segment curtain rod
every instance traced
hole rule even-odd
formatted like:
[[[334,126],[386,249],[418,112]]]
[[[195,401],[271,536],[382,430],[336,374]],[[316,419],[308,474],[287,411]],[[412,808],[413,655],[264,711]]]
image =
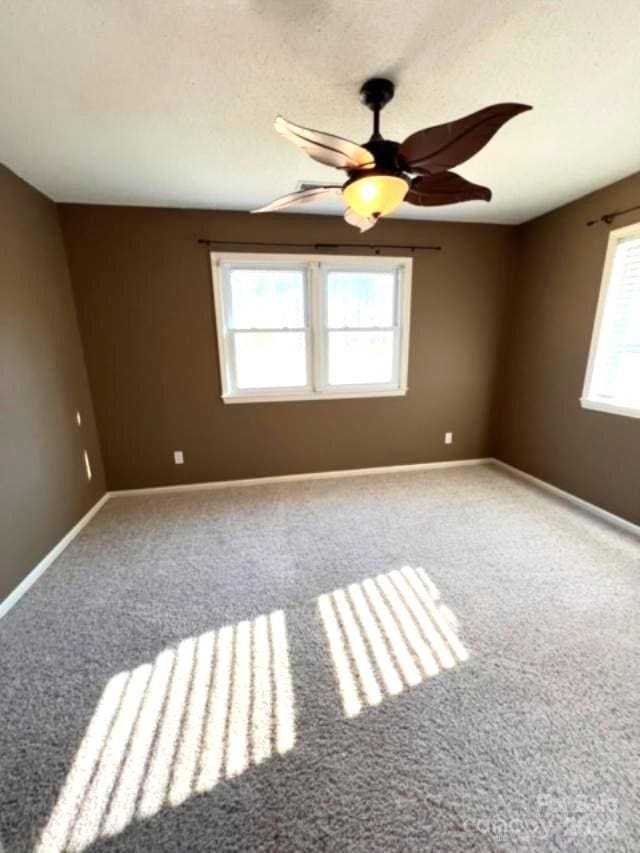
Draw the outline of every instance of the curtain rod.
[[[196,242],[200,245],[213,246],[217,245],[222,246],[226,245],[268,248],[280,247],[319,250],[352,248],[365,249],[379,254],[381,250],[392,249],[415,251],[442,251],[442,245],[408,245],[386,244],[336,243],[306,243],[284,242],[262,242],[235,240],[214,240],[200,237]]]
[[[626,209],[607,213],[596,219],[588,221],[586,224],[589,228],[600,223],[604,223],[608,225],[613,223],[616,218],[640,209],[640,204]]]

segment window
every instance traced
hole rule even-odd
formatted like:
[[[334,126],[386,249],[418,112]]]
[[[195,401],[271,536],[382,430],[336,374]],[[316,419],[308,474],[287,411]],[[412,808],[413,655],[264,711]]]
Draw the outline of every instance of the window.
[[[396,395],[406,394],[411,276],[411,259],[382,257],[274,255],[211,254],[223,397],[226,403]]]
[[[583,395],[581,402],[583,407],[640,418],[640,223],[632,226],[615,230],[610,234]]]

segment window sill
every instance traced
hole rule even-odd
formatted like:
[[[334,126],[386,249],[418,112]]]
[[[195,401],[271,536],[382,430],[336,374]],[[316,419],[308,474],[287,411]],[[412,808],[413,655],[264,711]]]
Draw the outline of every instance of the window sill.
[[[279,395],[275,394],[255,395],[222,395],[222,399],[225,404],[260,403],[333,400],[348,399],[367,399],[372,398],[406,396],[407,388],[402,389],[337,392],[318,393],[308,392],[297,394],[287,394]]]
[[[628,407],[591,399],[581,398],[580,401],[582,408],[592,410],[629,417],[640,418],[640,408]]]

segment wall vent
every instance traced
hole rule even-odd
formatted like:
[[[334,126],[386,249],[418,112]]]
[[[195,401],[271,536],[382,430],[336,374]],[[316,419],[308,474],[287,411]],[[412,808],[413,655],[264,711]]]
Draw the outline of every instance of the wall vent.
[[[297,183],[296,191],[304,191],[310,189],[319,188],[327,186],[327,182],[317,181],[301,181]]]

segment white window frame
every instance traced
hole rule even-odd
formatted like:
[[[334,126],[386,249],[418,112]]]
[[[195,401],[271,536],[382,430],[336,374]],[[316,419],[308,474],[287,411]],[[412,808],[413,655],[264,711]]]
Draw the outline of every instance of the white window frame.
[[[609,235],[599,295],[582,395],[580,399],[581,408],[631,417],[640,418],[640,408],[623,406],[589,396],[595,369],[600,339],[609,296],[613,285],[613,272],[617,249],[620,244],[630,239],[640,238],[640,222],[627,226],[612,230]]]
[[[412,259],[407,257],[387,256],[321,255],[211,252],[213,293],[223,402],[229,404],[311,400],[346,399],[405,395],[407,391],[412,271]],[[234,384],[232,335],[239,331],[230,329],[229,266],[264,268],[274,267],[305,270],[305,324],[308,385],[304,387],[261,389],[237,389]],[[325,274],[330,271],[348,271],[353,269],[368,271],[392,270],[396,272],[396,299],[394,325],[395,343],[392,381],[388,383],[344,386],[332,386],[328,384],[328,358],[327,293],[323,284]]]

